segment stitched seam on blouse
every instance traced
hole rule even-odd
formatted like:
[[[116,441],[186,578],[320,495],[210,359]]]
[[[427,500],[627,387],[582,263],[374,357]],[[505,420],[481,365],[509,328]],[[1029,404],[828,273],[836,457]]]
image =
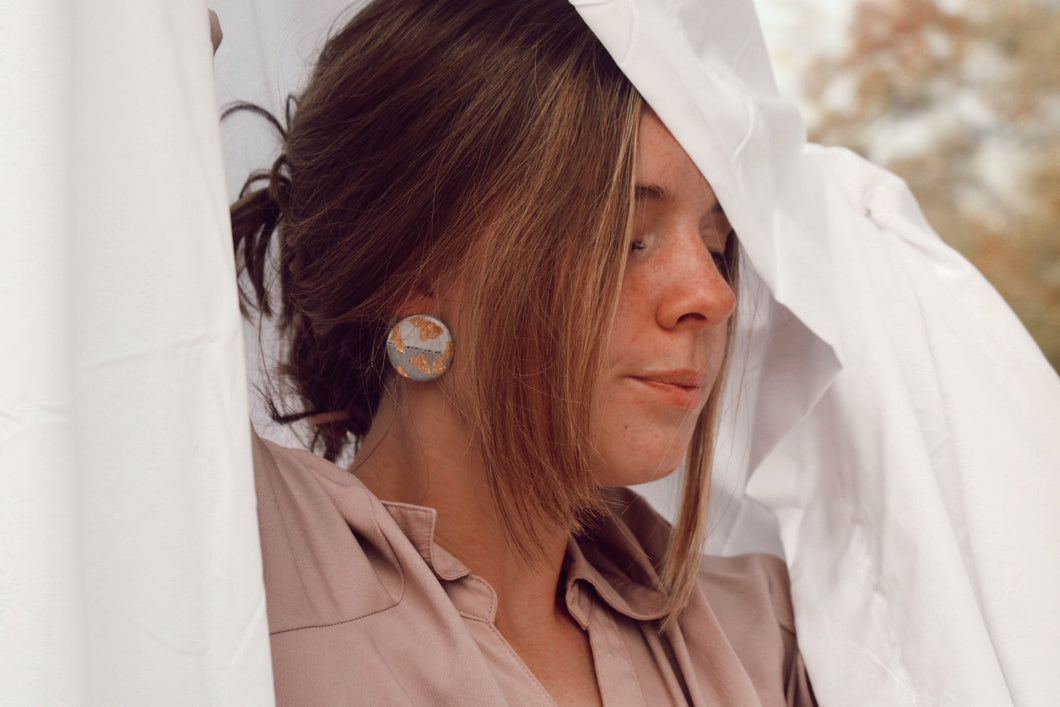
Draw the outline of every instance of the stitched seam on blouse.
[[[313,624],[271,631],[269,635],[272,636],[299,631],[317,629],[329,628],[351,623],[389,611],[397,607],[397,604],[391,606],[358,616],[329,623]]]
[[[594,588],[601,600],[613,610],[629,618],[639,621],[652,621],[657,620],[665,616],[666,610],[645,612],[635,610],[628,600],[615,584],[623,584],[663,594],[659,589],[653,588],[631,580],[624,576],[611,572],[596,570],[605,583],[605,588],[616,595],[618,599],[626,608],[615,606],[607,596],[606,591],[599,586],[590,576],[579,577],[577,581],[584,581]]]
[[[597,605],[593,603],[590,618],[598,612],[603,615],[596,620],[598,624],[604,622],[609,624],[604,630],[608,633],[626,658],[626,664],[634,677],[633,681],[636,686],[640,700],[639,704],[646,705],[647,703],[640,680],[637,676],[635,667],[626,642],[622,639],[621,630],[616,619],[606,607]],[[587,632],[590,639],[590,645],[593,646],[593,632],[590,628]],[[596,660],[595,646],[593,651],[594,667]],[[599,670],[596,678],[599,680]]]
[[[483,615],[470,611],[463,610],[458,608],[458,613],[463,617],[480,621],[493,626],[491,617],[495,616],[496,610],[496,594],[491,585],[484,579],[474,574],[470,574],[463,578],[464,581],[474,581],[480,583],[485,589],[490,601],[487,613]]]
[[[487,623],[489,628],[514,660],[518,666],[530,680],[552,704],[557,704],[552,696],[544,687],[507,640],[503,636],[493,623]]]

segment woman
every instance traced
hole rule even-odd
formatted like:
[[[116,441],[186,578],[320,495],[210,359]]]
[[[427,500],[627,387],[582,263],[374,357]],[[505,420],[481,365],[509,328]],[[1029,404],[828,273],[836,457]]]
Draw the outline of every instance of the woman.
[[[283,369],[301,404],[283,419],[308,418],[325,459],[258,441],[255,461],[277,699],[282,703],[609,703],[811,704],[813,698],[798,654],[783,564],[765,555],[699,562],[716,406],[735,306],[736,240],[717,197],[689,158],[565,1],[373,2],[329,41],[284,134],[284,151],[261,187],[232,206],[233,231],[262,312],[271,311],[264,275],[270,238],[279,240],[280,324],[290,341]],[[673,530],[624,487],[670,474],[688,454],[681,514]],[[357,452],[350,473],[331,463],[350,447]]]

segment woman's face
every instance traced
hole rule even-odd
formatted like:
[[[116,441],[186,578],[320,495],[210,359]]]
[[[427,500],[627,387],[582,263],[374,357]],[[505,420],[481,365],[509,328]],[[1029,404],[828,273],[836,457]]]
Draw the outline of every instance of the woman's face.
[[[606,360],[594,393],[593,436],[600,457],[599,484],[613,486],[641,483],[666,475],[679,466],[724,359],[727,335],[727,323],[737,304],[734,293],[723,275],[723,254],[732,230],[712,190],[695,165],[651,110],[645,112],[639,132],[634,235]]]

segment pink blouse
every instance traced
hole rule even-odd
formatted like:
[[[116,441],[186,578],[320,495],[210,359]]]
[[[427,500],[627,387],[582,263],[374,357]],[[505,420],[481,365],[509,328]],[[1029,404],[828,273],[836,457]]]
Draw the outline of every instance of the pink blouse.
[[[254,436],[254,462],[276,696],[278,705],[504,705],[552,705],[553,700],[494,626],[497,599],[489,584],[434,542],[435,510],[379,500],[351,473],[308,452],[283,448]],[[566,608],[588,634],[601,693],[606,705],[813,705],[814,699],[796,643],[786,570],[780,559],[764,555],[704,559],[697,588],[675,628],[662,636],[658,632],[666,601],[652,563],[664,550],[670,527],[636,493],[621,490],[625,509],[590,534],[570,541],[564,568]]]

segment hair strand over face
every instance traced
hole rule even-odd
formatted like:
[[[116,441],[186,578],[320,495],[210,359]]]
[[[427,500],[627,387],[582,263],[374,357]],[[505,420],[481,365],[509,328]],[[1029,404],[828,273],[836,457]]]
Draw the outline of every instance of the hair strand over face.
[[[247,182],[266,181],[267,188],[249,192],[232,206],[233,237],[262,313],[270,313],[265,266],[270,239],[277,242],[280,289],[279,324],[288,344],[281,371],[292,384],[302,409],[276,416],[288,420],[310,417],[326,458],[333,459],[366,434],[392,375],[384,351],[385,337],[403,304],[422,293],[460,293],[463,309],[457,365],[474,372],[465,399],[457,400],[475,449],[481,453],[510,546],[525,560],[534,557],[542,523],[576,531],[608,508],[595,480],[589,420],[594,382],[606,352],[631,238],[637,138],[644,102],[566,0],[390,0],[370,3],[329,40],[286,128],[283,153],[270,171]],[[715,395],[700,420],[688,459],[684,504],[661,573],[678,609],[694,581],[709,473]]]

